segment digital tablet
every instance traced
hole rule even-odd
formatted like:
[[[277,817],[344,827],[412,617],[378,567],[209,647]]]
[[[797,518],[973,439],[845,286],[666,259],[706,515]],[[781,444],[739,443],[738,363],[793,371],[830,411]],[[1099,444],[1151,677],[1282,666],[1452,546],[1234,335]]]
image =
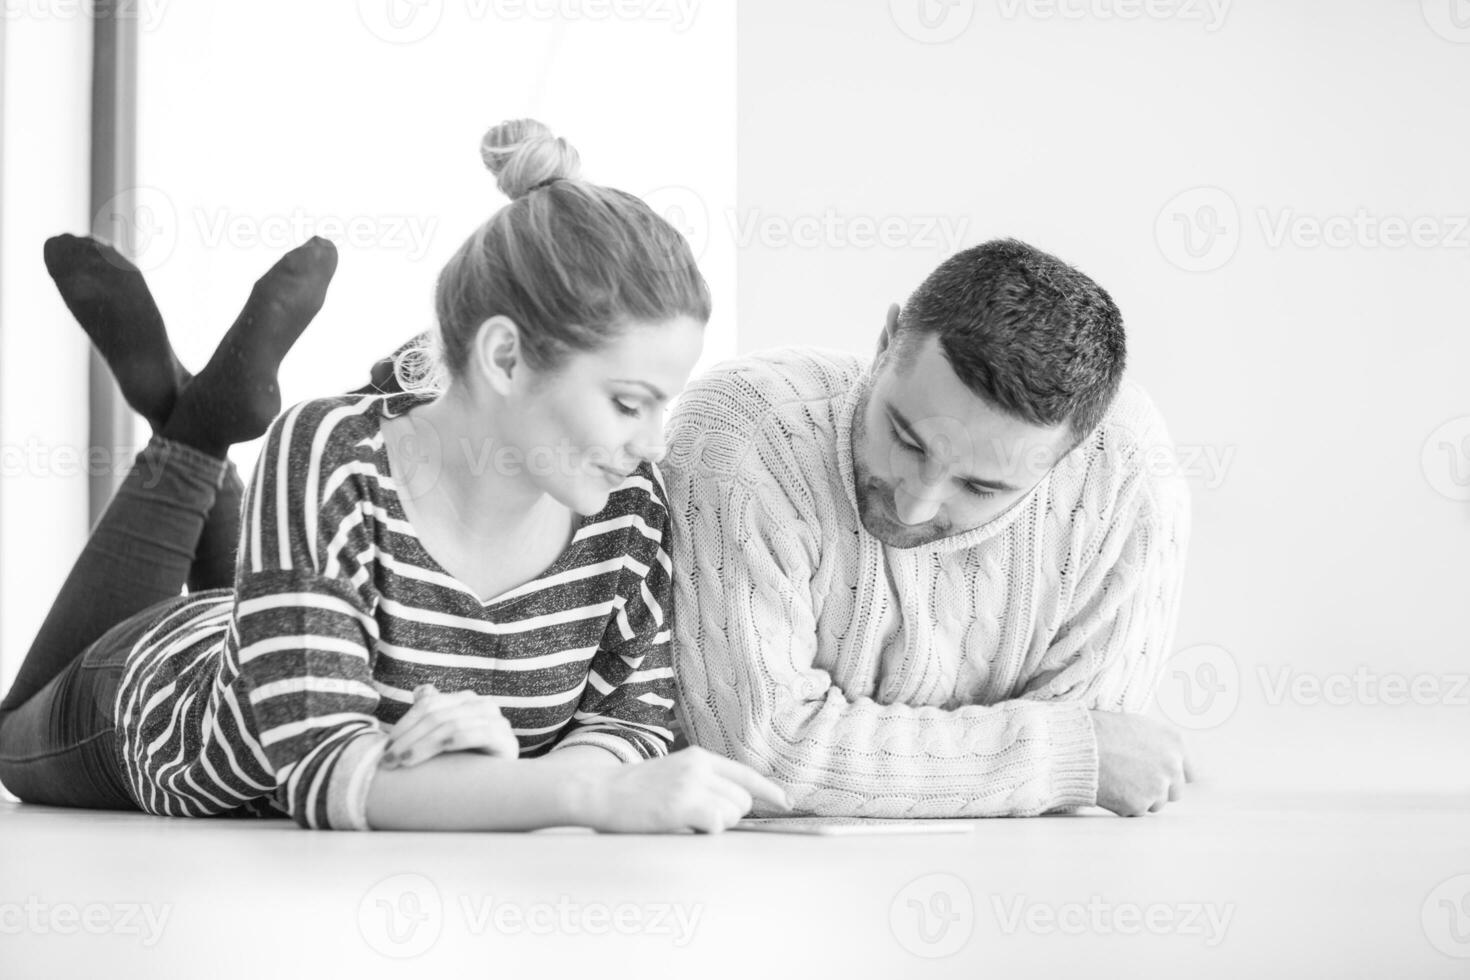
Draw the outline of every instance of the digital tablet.
[[[774,817],[770,818],[745,818],[733,826],[731,830],[816,835],[915,834],[963,834],[973,832],[974,822],[945,819],[907,819],[840,817]]]

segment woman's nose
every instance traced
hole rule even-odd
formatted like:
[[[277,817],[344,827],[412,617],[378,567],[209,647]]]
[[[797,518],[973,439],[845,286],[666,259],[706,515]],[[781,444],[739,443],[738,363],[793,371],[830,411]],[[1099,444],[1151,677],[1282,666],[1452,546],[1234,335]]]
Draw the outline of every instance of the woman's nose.
[[[667,453],[667,449],[665,445],[661,443],[657,445],[642,447],[638,450],[638,454],[641,459],[653,464],[657,464],[663,460]]]
[[[656,464],[664,458],[667,452],[667,443],[663,417],[659,414],[650,412],[646,423],[639,432],[637,444],[630,449],[639,459]]]
[[[628,452],[639,460],[655,464],[661,462],[667,453],[667,446],[661,430],[656,438],[647,438],[628,447]]]

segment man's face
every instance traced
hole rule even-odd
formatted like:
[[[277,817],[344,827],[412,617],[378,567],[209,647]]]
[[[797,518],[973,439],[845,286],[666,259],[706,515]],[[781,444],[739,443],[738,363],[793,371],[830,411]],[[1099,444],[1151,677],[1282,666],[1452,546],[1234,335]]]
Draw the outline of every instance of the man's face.
[[[993,408],[969,390],[952,370],[935,336],[903,337],[901,353],[888,346],[880,356],[871,387],[856,410],[852,440],[857,500],[863,526],[884,544],[900,548],[916,547],[973,529],[1002,513],[1030,491],[1071,447],[1071,431],[1066,423],[1052,427],[1037,427]]]

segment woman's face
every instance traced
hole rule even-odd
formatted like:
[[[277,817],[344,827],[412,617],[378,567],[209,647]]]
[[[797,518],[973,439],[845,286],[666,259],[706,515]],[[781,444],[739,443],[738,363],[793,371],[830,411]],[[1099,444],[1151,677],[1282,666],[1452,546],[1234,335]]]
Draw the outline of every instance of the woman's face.
[[[550,372],[530,372],[509,397],[507,425],[501,432],[502,446],[514,450],[506,458],[519,462],[529,483],[581,515],[591,515],[605,508],[609,496],[643,461],[656,462],[665,454],[663,423],[668,403],[686,384],[702,349],[704,325],[689,317],[677,317],[667,321],[630,324],[599,351],[574,353]]]

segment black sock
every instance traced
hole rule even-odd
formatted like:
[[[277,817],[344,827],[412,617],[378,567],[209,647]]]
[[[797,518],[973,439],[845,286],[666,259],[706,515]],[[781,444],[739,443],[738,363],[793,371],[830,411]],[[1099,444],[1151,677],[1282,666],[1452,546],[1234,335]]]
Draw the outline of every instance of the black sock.
[[[183,387],[161,435],[223,459],[231,444],[252,440],[264,434],[282,407],[276,372],[284,356],[321,307],[337,263],[337,251],[330,241],[315,237],[282,258],[257,281],[242,312],[219,345],[206,367]]]
[[[141,273],[134,265],[105,243],[89,237],[62,235],[47,240],[43,249],[45,264],[67,306],[109,366],[128,404],[147,419],[156,432],[163,426],[188,375],[174,354],[161,316]]]

